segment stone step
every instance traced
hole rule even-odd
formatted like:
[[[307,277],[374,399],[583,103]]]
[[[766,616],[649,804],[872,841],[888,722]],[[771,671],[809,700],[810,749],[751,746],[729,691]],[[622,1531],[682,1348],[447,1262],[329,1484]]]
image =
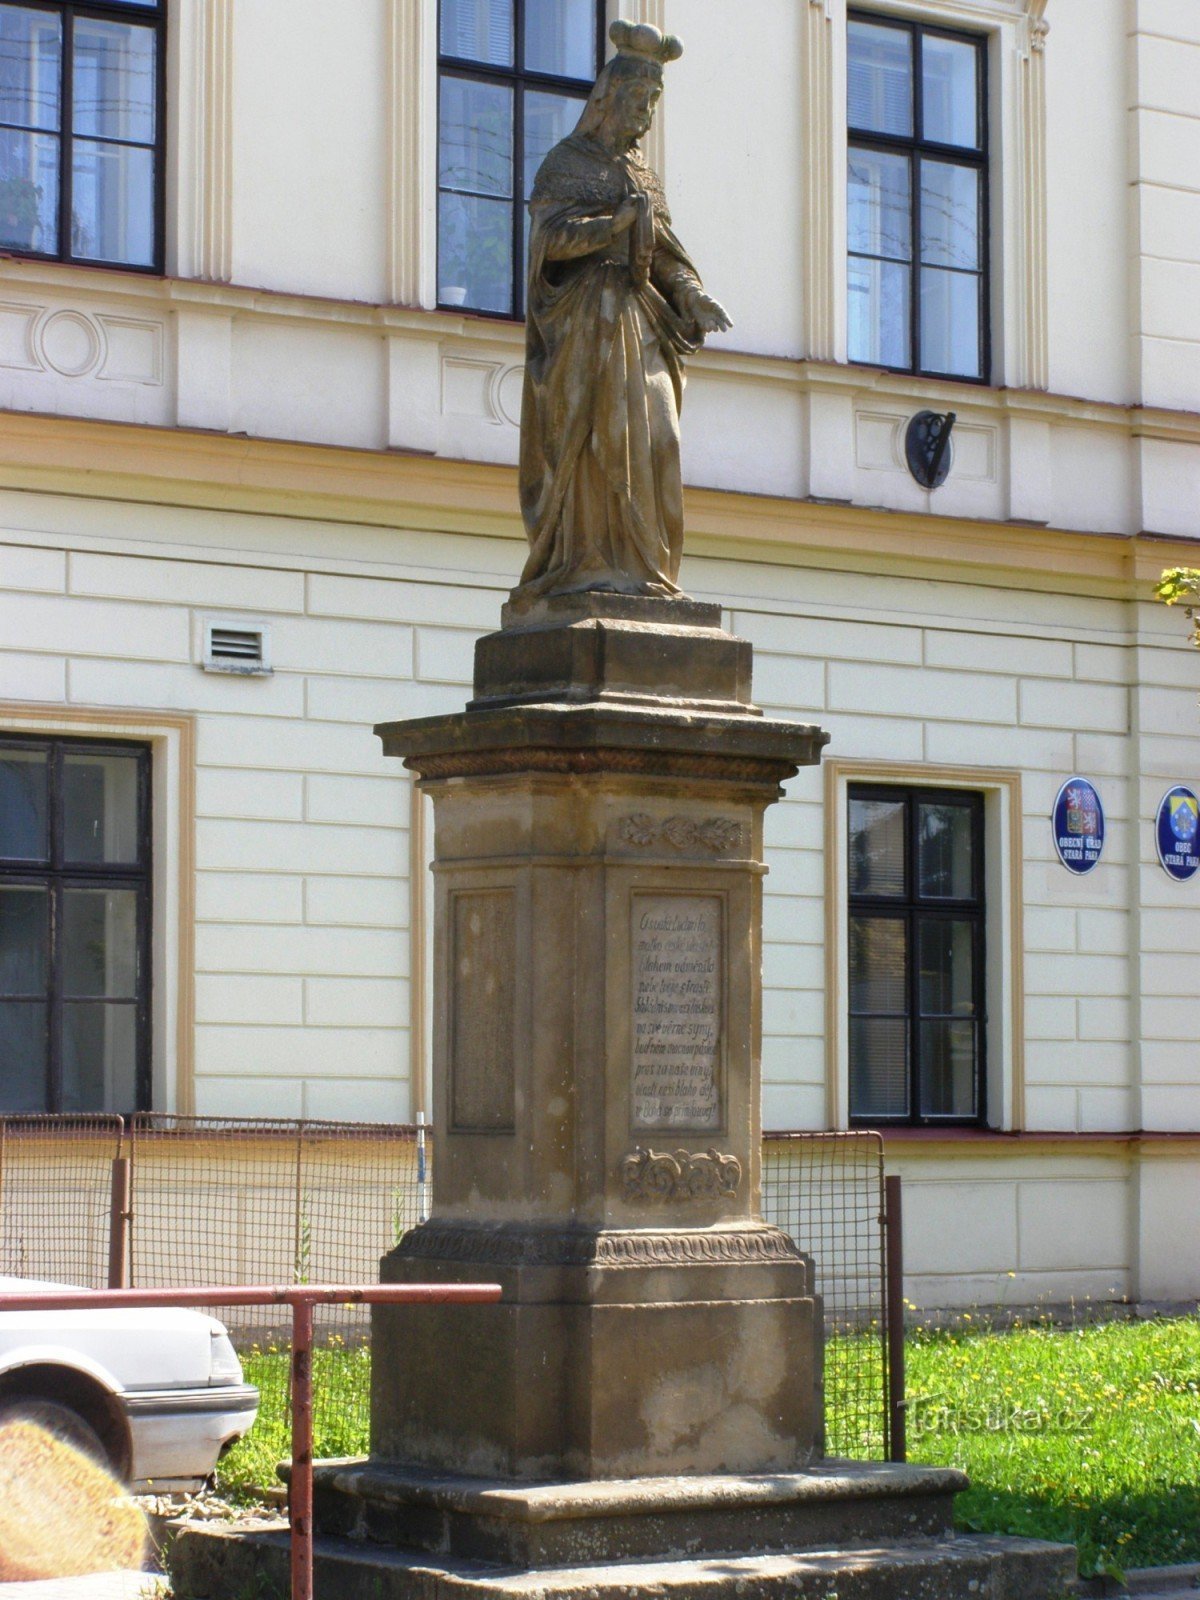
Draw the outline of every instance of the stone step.
[[[696,1559],[597,1565],[524,1571],[399,1552],[346,1539],[322,1538],[316,1545],[315,1592],[339,1600],[648,1600],[852,1600],[1063,1600],[1074,1590],[1074,1550],[1031,1540],[972,1535],[875,1547],[761,1555],[711,1555]],[[245,1525],[191,1527],[180,1532],[171,1557],[174,1600],[222,1600],[245,1591],[262,1600],[287,1600],[290,1549],[286,1532],[278,1524],[250,1529]]]
[[[426,1472],[366,1461],[322,1463],[315,1472],[315,1526],[318,1532],[466,1560],[535,1569],[698,1556],[736,1549],[770,1553],[947,1537],[953,1532],[953,1498],[968,1482],[956,1469],[827,1460],[798,1474],[700,1476],[524,1484]]]
[[[1103,1577],[1079,1580],[1078,1593],[1089,1600],[1111,1600],[1115,1597],[1142,1600],[1200,1600],[1200,1563],[1187,1563],[1177,1565],[1128,1569],[1120,1579]]]

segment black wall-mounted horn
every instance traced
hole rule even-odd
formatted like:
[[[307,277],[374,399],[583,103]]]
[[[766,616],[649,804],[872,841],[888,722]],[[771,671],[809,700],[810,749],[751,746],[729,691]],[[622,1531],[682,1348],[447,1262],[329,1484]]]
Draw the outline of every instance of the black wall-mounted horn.
[[[949,475],[952,459],[950,441],[957,414],[953,412],[941,414],[926,410],[915,415],[910,422],[906,433],[905,446],[907,465],[913,477],[922,487],[932,490],[941,486]]]

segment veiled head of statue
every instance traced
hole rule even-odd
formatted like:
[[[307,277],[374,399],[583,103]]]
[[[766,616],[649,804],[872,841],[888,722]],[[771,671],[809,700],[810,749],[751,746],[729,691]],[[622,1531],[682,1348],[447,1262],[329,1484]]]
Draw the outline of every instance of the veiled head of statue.
[[[664,64],[679,59],[684,47],[676,36],[665,35],[652,25],[615,21],[609,31],[618,53],[601,69],[582,116],[577,131],[602,138],[620,148],[634,143],[648,131],[661,92]]]

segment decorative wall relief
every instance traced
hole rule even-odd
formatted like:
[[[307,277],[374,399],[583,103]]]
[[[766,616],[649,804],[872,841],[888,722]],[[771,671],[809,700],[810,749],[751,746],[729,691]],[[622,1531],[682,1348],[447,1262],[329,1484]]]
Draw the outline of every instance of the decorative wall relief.
[[[644,848],[653,845],[660,837],[681,852],[698,847],[714,855],[740,848],[744,841],[744,831],[741,824],[729,818],[718,817],[700,820],[677,816],[660,823],[647,813],[636,813],[622,820],[618,826],[618,835],[622,842]]]
[[[96,319],[106,334],[107,352],[97,376],[101,379],[159,385],[164,381],[164,362],[163,358],[164,328],[159,322],[119,317],[103,314]]]
[[[42,369],[42,362],[35,353],[32,339],[33,327],[43,308],[36,306],[0,301],[0,367],[19,370],[37,371]]]
[[[905,436],[911,414],[896,411],[856,410],[854,421],[855,465],[862,470],[906,473]],[[998,473],[999,429],[992,424],[964,422],[958,419],[953,432],[952,477],[957,480],[985,482],[996,482]]]
[[[196,172],[193,191],[194,271],[198,279],[216,282],[233,281],[233,137],[234,65],[233,52],[234,0],[207,0],[195,8],[197,33],[194,55],[194,129]]]
[[[710,1148],[702,1153],[692,1153],[682,1149],[667,1154],[638,1146],[622,1159],[620,1166],[626,1200],[641,1201],[679,1201],[732,1198],[737,1194],[742,1178],[742,1167],[737,1158]]]
[[[442,363],[442,414],[468,417],[494,425],[519,427],[520,417],[523,363],[517,364],[455,356],[444,356]]]
[[[0,301],[0,368],[49,373],[72,379],[85,378],[159,386],[164,382],[164,328],[161,321],[102,313],[88,313],[75,308],[53,308]]]
[[[426,206],[420,202],[428,125],[437,119],[427,117],[425,65],[428,51],[436,52],[436,9],[416,0],[389,0],[387,12],[388,144],[387,216],[390,220],[388,240],[388,275],[390,299],[396,304],[415,307],[422,304],[423,259],[427,241]]]
[[[104,346],[99,325],[78,311],[59,310],[52,313],[34,327],[33,346],[43,368],[48,367],[65,377],[81,377],[94,373],[104,354]]]

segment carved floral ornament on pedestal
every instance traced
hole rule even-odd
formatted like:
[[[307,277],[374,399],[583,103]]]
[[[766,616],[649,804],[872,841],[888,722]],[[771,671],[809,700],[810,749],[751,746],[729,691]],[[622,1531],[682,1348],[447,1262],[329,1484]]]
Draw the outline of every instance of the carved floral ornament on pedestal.
[[[680,816],[671,817],[661,823],[647,813],[636,813],[623,819],[618,828],[619,837],[624,843],[639,847],[650,847],[661,837],[679,852],[698,847],[715,855],[740,847],[743,842],[743,830],[741,824],[729,818],[715,817],[700,821]]]
[[[732,1198],[737,1194],[742,1178],[742,1167],[737,1158],[710,1148],[702,1153],[692,1153],[680,1148],[672,1153],[659,1152],[639,1146],[623,1158],[620,1167],[626,1199],[645,1201],[679,1201]]]

